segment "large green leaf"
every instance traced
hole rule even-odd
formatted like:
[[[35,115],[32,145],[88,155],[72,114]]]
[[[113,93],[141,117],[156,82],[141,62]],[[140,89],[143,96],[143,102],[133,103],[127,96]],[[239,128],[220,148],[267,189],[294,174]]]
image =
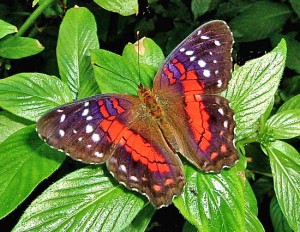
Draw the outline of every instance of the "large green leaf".
[[[94,86],[96,83],[93,77],[93,73],[90,58],[90,50],[99,48],[99,44],[97,34],[97,26],[93,15],[87,8],[81,7],[75,7],[69,10],[68,10],[61,24],[59,32],[57,47],[57,57],[60,75],[63,81],[68,84],[73,94],[73,99],[76,98],[82,84],[85,79],[89,80],[89,86]]]
[[[100,50],[94,50],[91,57],[95,75],[96,80],[99,86],[102,93],[126,93],[132,95],[137,95],[138,89],[138,84],[141,82],[143,86],[151,86],[156,72],[156,68],[143,64],[138,65],[136,62],[133,62],[124,57],[118,55],[114,53],[104,50],[98,49]]]
[[[28,125],[32,124],[32,122],[22,118],[16,116],[10,113],[5,111],[1,111],[0,114],[0,144],[12,134],[24,127],[28,126]]]
[[[235,117],[237,124],[236,130],[237,140],[241,140],[243,138],[248,137],[257,130],[257,121],[265,112],[272,101],[282,76],[286,54],[286,46],[283,39],[276,48],[260,58],[249,61],[244,65],[233,72],[233,76],[226,90],[222,94],[225,98],[229,99],[231,106],[235,113]]]
[[[255,1],[257,2],[251,3],[250,7],[246,8],[241,14],[235,17],[230,21],[229,25],[233,32],[235,39],[239,41],[246,42],[264,39],[268,37],[273,33],[280,32],[283,28],[283,26],[291,14],[291,10],[288,6],[284,4],[267,1]],[[259,23],[256,22],[259,20]]]
[[[286,110],[282,112],[278,113],[277,113],[270,118],[268,119],[267,124],[266,130],[269,131],[266,133],[271,133],[273,138],[278,139],[287,139],[295,137],[300,136],[300,109],[293,109],[289,110]]]
[[[58,168],[65,158],[65,155],[48,147],[41,139],[39,139],[35,131],[35,125],[31,125],[18,131],[10,136],[10,137],[0,144],[0,210],[0,218],[5,216],[16,208],[33,190],[40,182],[49,176]]]
[[[187,179],[187,183],[183,191],[182,195],[174,200],[174,203],[186,219],[200,231],[244,231],[245,218],[244,211],[244,181],[242,176],[235,166],[229,170],[224,170],[219,174],[206,174],[195,170],[193,167],[185,165],[185,174]]]
[[[27,209],[13,231],[92,231],[120,231],[130,224],[137,214],[143,207],[145,203],[142,198],[135,195],[127,190],[121,185],[111,181],[108,173],[103,171],[100,167],[94,168],[90,166],[76,171],[68,175],[55,183],[42,193]]]
[[[34,55],[39,53],[44,50],[44,47],[40,44],[38,40],[30,38],[22,37],[16,37],[8,35],[0,41],[0,56],[5,58],[12,59],[18,59]]]
[[[294,11],[295,11],[299,18],[300,18],[300,4],[299,0],[289,0],[290,4],[291,4]]]
[[[292,230],[288,224],[286,219],[282,212],[277,200],[276,196],[273,196],[273,197],[270,204],[270,214],[273,226],[274,231],[277,232],[292,232]]]
[[[11,34],[17,32],[17,28],[13,25],[6,22],[0,19],[0,39],[9,34]]]
[[[288,144],[284,142],[280,141],[275,141],[265,148],[270,158],[271,165],[274,182],[274,187],[275,191],[280,207],[288,222],[291,227],[294,231],[300,231],[300,219],[299,221],[300,210],[300,155],[295,148]]]
[[[155,67],[157,70],[160,68],[165,57],[161,49],[152,39],[144,37],[134,44],[129,43],[125,46],[123,51],[122,56],[133,62],[137,64],[144,64]],[[139,54],[138,52],[139,49]]]
[[[136,0],[94,0],[94,2],[95,2],[106,10],[118,13],[124,16],[126,16],[139,13],[138,12],[138,1]]]
[[[191,3],[191,9],[193,13],[195,19],[196,18],[197,18],[201,16],[207,12],[209,10],[212,3],[212,0],[192,0]]]
[[[34,121],[38,120],[45,112],[55,107],[66,103],[72,101],[70,90],[68,88],[62,81],[54,76],[49,76],[44,74],[38,73],[20,73],[13,76],[0,80],[0,106],[10,112],[24,118]]]

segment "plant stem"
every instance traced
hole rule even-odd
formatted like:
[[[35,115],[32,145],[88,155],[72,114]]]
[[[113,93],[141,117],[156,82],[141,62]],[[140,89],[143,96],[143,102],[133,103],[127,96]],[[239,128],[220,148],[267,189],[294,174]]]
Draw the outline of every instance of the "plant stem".
[[[54,0],[44,0],[39,6],[29,17],[23,24],[19,29],[17,33],[14,35],[18,37],[23,35],[24,33],[32,24],[39,16],[43,12],[45,8],[49,6]]]

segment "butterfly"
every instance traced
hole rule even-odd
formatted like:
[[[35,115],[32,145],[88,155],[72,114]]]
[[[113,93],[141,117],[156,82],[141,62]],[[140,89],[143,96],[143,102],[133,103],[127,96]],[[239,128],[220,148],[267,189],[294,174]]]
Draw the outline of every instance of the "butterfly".
[[[106,162],[107,168],[117,181],[123,184],[128,188],[139,192],[147,196],[151,203],[158,208],[171,204],[174,197],[180,195],[186,182],[183,170],[183,166],[178,154],[182,154],[187,160],[197,168],[205,172],[219,172],[225,167],[232,167],[239,158],[234,143],[234,131],[235,123],[233,117],[233,112],[227,99],[216,95],[226,88],[230,79],[232,63],[231,56],[233,36],[225,21],[215,20],[202,25],[192,33],[170,53],[155,76],[152,88],[139,85],[137,97],[125,94],[105,94],[94,96],[60,106],[47,113],[38,120],[36,128],[41,138],[52,147],[63,151],[74,159],[90,164],[100,164]]]

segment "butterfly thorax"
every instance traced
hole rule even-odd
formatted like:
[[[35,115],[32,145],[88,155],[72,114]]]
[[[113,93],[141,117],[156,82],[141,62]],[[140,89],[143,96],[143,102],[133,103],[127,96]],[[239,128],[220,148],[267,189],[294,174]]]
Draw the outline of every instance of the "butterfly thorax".
[[[156,99],[156,98],[155,94],[151,91],[149,87],[144,87],[140,86],[139,89],[138,94],[143,103],[145,104],[146,108],[152,117],[156,119],[161,119],[162,115],[162,110]]]

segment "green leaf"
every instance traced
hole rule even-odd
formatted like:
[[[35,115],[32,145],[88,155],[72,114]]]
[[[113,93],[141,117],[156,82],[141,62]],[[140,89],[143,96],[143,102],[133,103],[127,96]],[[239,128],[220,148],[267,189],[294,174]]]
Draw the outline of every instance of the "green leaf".
[[[208,12],[212,3],[212,0],[192,0],[191,5],[191,9],[193,13],[194,17],[194,18],[198,18],[207,12]]]
[[[91,57],[95,75],[96,80],[99,86],[102,93],[126,93],[132,95],[137,95],[138,89],[139,79],[139,75],[138,66],[136,62],[132,62],[124,57],[118,55],[108,51],[99,49],[93,51]],[[140,74],[141,82],[143,86],[151,86],[157,69],[147,65],[140,64]]]
[[[258,1],[253,3],[252,3],[250,7],[246,8],[241,14],[235,17],[231,20],[229,24],[232,31],[236,40],[242,42],[248,42],[268,38],[271,34],[282,31],[283,26],[291,14],[291,10],[288,6],[284,4],[267,1]],[[256,22],[259,18],[259,23]]]
[[[188,222],[190,221],[185,221],[182,231],[183,232],[197,232],[198,231],[195,226],[190,223]]]
[[[0,218],[5,216],[16,208],[34,189],[40,182],[49,176],[58,168],[65,158],[65,155],[52,149],[43,142],[37,135],[35,131],[35,125],[31,125],[18,131],[12,135],[2,143],[0,145],[0,209]]]
[[[287,139],[295,137],[300,136],[300,109],[290,109],[292,110],[288,110],[278,113],[277,113],[270,118],[268,120],[266,126],[267,133],[271,133],[274,139]]]
[[[255,231],[256,232],[264,231],[264,229],[261,223],[257,217],[258,212],[257,203],[255,196],[251,187],[248,181],[246,181],[245,190],[245,231],[248,232],[248,231],[251,232]]]
[[[0,39],[9,34],[16,33],[17,31],[17,27],[4,21],[0,19]]]
[[[294,32],[289,33],[291,34],[283,35],[280,34],[272,36],[271,39],[272,44],[276,44],[283,38],[285,39],[287,46],[287,53],[286,66],[291,69],[297,71],[295,72],[300,73],[300,66],[299,62],[300,58],[300,42],[294,38],[296,33]]]
[[[90,86],[97,85],[93,77],[93,73],[90,58],[90,50],[99,48],[99,44],[97,34],[97,26],[93,15],[87,8],[81,7],[75,7],[69,10],[68,10],[60,26],[57,48],[57,58],[60,74],[63,81],[68,84],[73,94],[73,99],[75,99],[85,78],[89,80]]]
[[[279,113],[289,110],[296,109],[300,109],[300,94],[297,95],[290,99],[286,102],[278,109],[277,113]]]
[[[290,3],[294,11],[295,11],[299,18],[300,18],[300,4],[299,0],[289,0]]]
[[[34,6],[40,1],[38,0],[33,0],[32,5],[32,7],[36,7]]]
[[[0,144],[12,134],[21,129],[31,124],[32,124],[32,122],[16,116],[10,113],[5,111],[1,111],[0,114]]]
[[[94,0],[95,4],[96,3],[103,8],[109,11],[115,12],[120,14],[124,16],[126,16],[139,13],[138,12],[138,1],[136,0]]]
[[[77,99],[81,99],[96,95],[101,93],[101,92],[98,85],[97,85],[96,81],[94,77],[90,77],[92,78],[85,78],[80,87],[80,89],[78,93]],[[91,80],[92,79],[94,80]]]
[[[273,196],[273,197],[270,204],[270,214],[273,226],[274,231],[277,232],[292,232],[292,230],[287,222],[286,218],[285,217],[282,212],[277,200],[276,196]]]
[[[232,168],[229,170],[224,170],[219,174],[207,174],[196,171],[192,166],[185,165],[185,172],[187,183],[181,196],[174,199],[174,203],[184,217],[200,231],[244,231],[244,225],[245,217],[243,204],[244,206],[244,191],[243,186],[244,181],[236,167]]]
[[[154,207],[149,203],[146,203],[144,207],[138,214],[131,223],[131,224],[124,229],[123,232],[137,232],[146,231],[147,227],[150,222],[152,218],[152,217],[156,211]]]
[[[20,73],[13,76],[0,80],[0,106],[10,112],[18,116],[34,121],[38,120],[45,112],[53,108],[66,103],[72,101],[71,94],[70,90],[64,84],[61,80],[53,76],[49,76],[44,74],[38,73]]]
[[[294,231],[300,231],[300,221],[298,220],[300,213],[300,155],[295,148],[288,144],[284,142],[277,140],[265,148],[270,158],[272,171],[274,182],[274,187],[275,191],[280,207],[288,222],[291,227]]]
[[[104,172],[101,167],[93,168],[91,166],[76,171],[59,180],[46,190],[28,207],[13,231],[17,232],[22,231],[107,231],[120,231],[130,224],[137,214],[144,207],[144,201],[139,197],[125,189],[124,187],[110,180],[108,172]]]
[[[0,56],[4,58],[13,59],[18,59],[34,55],[39,53],[44,50],[44,47],[40,44],[38,40],[30,38],[22,37],[18,37],[10,36],[8,35],[0,41]]]
[[[248,137],[258,129],[256,125],[258,120],[265,112],[272,101],[282,76],[286,54],[286,47],[283,39],[276,48],[270,52],[259,58],[246,62],[246,64],[234,71],[232,78],[226,90],[221,94],[230,101],[230,104],[235,113],[236,125],[237,125],[236,130],[237,140],[241,140],[243,138]]]
[[[161,49],[152,39],[144,37],[134,44],[128,43],[124,48],[122,56],[133,62],[137,64],[145,64],[153,67],[157,69],[158,70],[161,66],[165,58],[163,53]],[[140,51],[138,54],[138,46]],[[139,53],[139,58],[138,56]]]

